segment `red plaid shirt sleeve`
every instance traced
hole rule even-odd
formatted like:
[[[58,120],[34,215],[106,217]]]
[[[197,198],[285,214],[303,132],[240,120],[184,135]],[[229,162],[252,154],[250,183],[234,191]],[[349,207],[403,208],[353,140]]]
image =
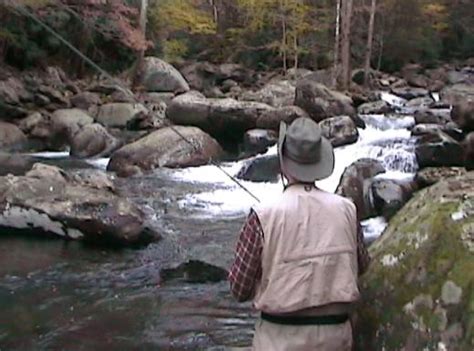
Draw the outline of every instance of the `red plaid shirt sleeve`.
[[[261,277],[262,272],[261,259],[263,244],[263,231],[257,215],[254,211],[251,211],[240,233],[236,248],[235,259],[228,276],[232,294],[239,302],[250,300],[254,294],[256,284]]]

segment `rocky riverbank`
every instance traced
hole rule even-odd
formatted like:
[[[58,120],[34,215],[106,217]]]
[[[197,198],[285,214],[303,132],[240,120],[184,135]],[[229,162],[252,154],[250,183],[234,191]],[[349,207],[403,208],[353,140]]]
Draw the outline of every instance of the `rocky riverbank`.
[[[22,73],[2,68],[0,74],[0,229],[6,244],[29,252],[39,260],[14,269],[12,255],[4,255],[0,293],[7,297],[5,328],[0,328],[0,343],[16,349],[37,343],[47,347],[66,347],[68,338],[74,338],[76,328],[90,337],[94,322],[110,324],[107,306],[117,314],[120,308],[111,292],[117,292],[132,305],[126,309],[131,322],[121,321],[132,329],[128,332],[119,325],[103,327],[110,340],[104,344],[126,347],[161,346],[179,350],[249,344],[252,326],[252,312],[247,304],[243,309],[232,303],[223,282],[232,254],[235,237],[250,204],[247,198],[229,196],[234,191],[218,173],[206,165],[210,159],[220,162],[228,172],[244,180],[246,186],[263,199],[280,189],[277,158],[273,147],[280,121],[290,122],[299,116],[308,116],[319,122],[325,134],[336,148],[336,170],[334,176],[318,185],[353,199],[367,234],[372,230],[372,221],[388,222],[388,229],[373,246],[385,251],[384,236],[398,229],[391,229],[405,211],[406,201],[437,196],[431,191],[420,190],[456,176],[469,179],[473,165],[473,121],[474,67],[468,62],[457,67],[448,65],[433,70],[411,65],[395,76],[373,71],[369,90],[357,85],[361,72],[353,71],[354,88],[351,92],[342,93],[329,89],[330,71],[290,70],[286,76],[255,72],[238,65],[194,63],[175,68],[155,58],[148,58],[145,71],[136,90],[132,92],[126,80],[119,84],[102,80],[72,81],[58,68]],[[47,311],[82,306],[84,313],[70,312],[75,321],[60,327],[62,317],[47,323],[41,312],[33,307],[26,314],[28,320],[37,318],[43,340],[34,339],[35,326],[21,328],[14,320],[19,299],[36,299],[36,289],[46,296],[41,308]],[[24,247],[24,232],[39,238],[54,236],[68,239],[67,256],[80,255],[78,269],[57,256],[58,241],[42,241],[37,245],[46,249],[47,255]],[[105,250],[104,257],[92,249],[78,248],[70,240],[81,240]],[[111,246],[142,247],[135,251],[112,252],[103,247]],[[170,323],[149,312],[150,308],[168,311]],[[40,151],[60,152],[58,160],[41,157]],[[48,295],[53,286],[60,287],[58,302]],[[375,267],[367,276],[367,281],[377,280]],[[182,327],[183,319],[193,320],[188,329]],[[23,332],[29,335],[24,345],[19,339]],[[140,321],[142,317],[149,323],[144,332]],[[191,145],[178,136],[175,131],[192,141]],[[157,293],[163,302],[153,302]],[[431,241],[435,243],[441,239],[435,235]],[[31,282],[27,276],[36,271]],[[195,316],[202,312],[203,322]],[[181,306],[187,298],[190,305]],[[205,300],[209,308],[201,307]]]

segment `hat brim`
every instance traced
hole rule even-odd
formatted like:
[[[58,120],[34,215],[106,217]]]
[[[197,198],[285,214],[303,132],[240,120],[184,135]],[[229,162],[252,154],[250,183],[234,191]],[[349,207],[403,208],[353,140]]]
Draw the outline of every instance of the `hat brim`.
[[[278,151],[280,163],[280,167],[283,173],[289,175],[299,181],[309,183],[329,177],[333,173],[334,169],[335,160],[333,147],[328,139],[322,137],[320,161],[313,164],[302,164],[294,161],[283,155],[283,147],[286,135],[287,126],[285,122],[281,122],[279,132]]]

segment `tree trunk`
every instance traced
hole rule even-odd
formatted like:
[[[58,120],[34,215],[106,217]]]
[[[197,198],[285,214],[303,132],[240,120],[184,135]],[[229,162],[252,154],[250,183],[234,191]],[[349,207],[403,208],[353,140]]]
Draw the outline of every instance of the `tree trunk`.
[[[143,67],[146,49],[144,49],[139,51],[135,68],[133,76],[133,87],[137,87],[140,77],[143,71]],[[146,38],[147,16],[148,4],[148,0],[141,0],[140,4],[140,8],[139,27],[142,33],[144,38]]]
[[[282,46],[283,66],[283,74],[286,75],[287,67],[287,28],[286,19],[285,15],[282,15]]]
[[[367,89],[369,82],[369,75],[372,52],[373,38],[374,27],[376,8],[376,0],[372,0],[371,3],[370,16],[368,32],[368,37],[367,42],[365,62],[364,75],[364,85]]]
[[[294,49],[295,53],[294,64],[295,73],[298,68],[299,64],[299,54],[298,49],[299,51],[298,44],[298,38],[296,33],[295,32],[294,39]]]
[[[351,52],[351,44],[350,40],[351,34],[351,25],[353,5],[353,0],[344,0],[341,4],[341,69],[340,88],[343,90],[348,90],[350,86],[350,78],[351,68],[350,64]]]
[[[334,55],[333,78],[333,87],[336,87],[337,83],[337,80],[339,76],[339,62],[340,40],[340,33],[341,11],[341,0],[336,0],[336,21],[335,36]]]

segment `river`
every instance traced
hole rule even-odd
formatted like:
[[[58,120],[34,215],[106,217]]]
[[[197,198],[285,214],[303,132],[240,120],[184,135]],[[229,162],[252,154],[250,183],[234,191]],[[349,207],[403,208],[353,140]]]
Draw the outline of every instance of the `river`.
[[[230,265],[237,234],[250,208],[256,201],[212,165],[178,170],[161,169],[145,176],[117,180],[117,186],[122,194],[141,204],[150,216],[152,224],[163,235],[163,240],[142,249],[110,250],[91,248],[78,243],[59,240],[5,236],[0,239],[0,350],[202,350],[206,349],[223,350],[250,344],[255,316],[249,303],[237,304],[230,296],[223,269]],[[368,126],[360,131],[359,141],[353,145],[337,148],[335,173],[329,178],[317,184],[326,191],[334,191],[345,167],[360,158],[369,157],[382,161],[388,172],[379,176],[391,178],[412,178],[417,170],[414,145],[409,129],[415,123],[412,116],[362,116]],[[86,167],[105,169],[108,159],[75,162],[63,153],[43,153],[34,155],[41,160],[71,169]],[[261,200],[269,200],[282,190],[282,183],[259,183],[244,181],[244,185]],[[380,235],[386,225],[382,218],[375,218],[362,222],[367,240]],[[197,263],[190,265],[184,270],[164,275],[159,272],[166,268],[173,267],[188,260],[204,261],[214,267],[203,267]],[[227,173],[236,174],[247,160],[222,164]],[[400,103],[394,96],[386,95],[383,97],[394,105]],[[268,155],[277,153],[274,146],[268,151]]]

